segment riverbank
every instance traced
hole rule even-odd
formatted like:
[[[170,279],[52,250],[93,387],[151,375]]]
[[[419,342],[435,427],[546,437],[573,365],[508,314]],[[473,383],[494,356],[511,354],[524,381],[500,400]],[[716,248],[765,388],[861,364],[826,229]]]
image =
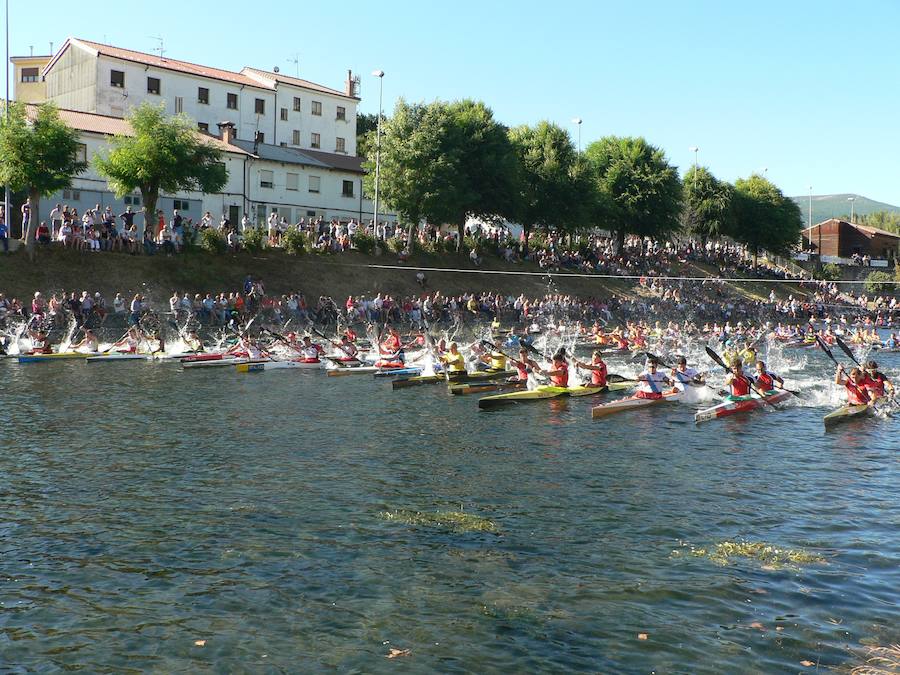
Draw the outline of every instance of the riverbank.
[[[279,294],[300,291],[311,297],[328,294],[338,300],[349,295],[387,293],[395,296],[416,295],[423,292],[416,280],[416,267],[448,269],[448,272],[426,270],[426,290],[452,295],[468,292],[496,291],[504,294],[536,296],[551,292],[586,297],[609,297],[614,294],[633,294],[634,280],[576,276],[563,273],[548,275],[534,263],[506,263],[496,258],[485,258],[481,267],[475,267],[465,255],[418,255],[402,263],[395,254],[369,255],[353,252],[331,255],[310,254],[294,257],[278,249],[257,253],[240,252],[217,255],[197,251],[171,256],[133,256],[121,253],[92,253],[53,248],[38,251],[34,263],[22,252],[0,256],[0,291],[10,297],[30,297],[36,289],[50,294],[64,289],[98,291],[109,297],[120,291],[124,295],[141,292],[154,301],[163,301],[174,291],[196,293],[239,290],[248,274],[262,280],[269,294]],[[762,300],[773,288],[780,297],[799,292],[798,285],[776,282],[730,285],[735,292],[747,298]],[[687,262],[673,267],[674,274],[692,277],[715,277],[715,268]]]

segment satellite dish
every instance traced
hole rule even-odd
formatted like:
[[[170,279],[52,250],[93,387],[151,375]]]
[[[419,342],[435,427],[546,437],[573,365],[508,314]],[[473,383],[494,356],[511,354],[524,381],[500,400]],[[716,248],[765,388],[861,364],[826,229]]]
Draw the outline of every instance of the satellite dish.
[[[280,71],[280,70],[278,66],[275,66],[273,70],[275,73],[279,73]]]

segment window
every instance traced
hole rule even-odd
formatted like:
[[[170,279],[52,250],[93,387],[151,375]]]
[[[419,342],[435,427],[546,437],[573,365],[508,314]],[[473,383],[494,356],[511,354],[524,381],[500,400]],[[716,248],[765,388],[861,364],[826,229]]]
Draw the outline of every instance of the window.
[[[293,110],[297,112],[301,112],[301,99],[298,97],[294,97],[293,100]]]
[[[255,113],[259,115],[265,115],[265,100],[257,98],[255,101]]]
[[[147,92],[151,94],[160,95],[160,79],[153,77],[147,77]]]
[[[110,79],[110,85],[113,87],[124,88],[125,84],[125,79],[123,71],[111,70]]]
[[[337,106],[336,111],[336,120],[346,120],[346,108],[341,106]]]
[[[202,87],[198,87],[198,103],[203,104],[209,104],[209,89]]]
[[[320,193],[320,176],[309,176],[309,189],[308,187],[310,193]]]
[[[354,197],[354,181],[343,180],[342,183],[342,197]]]
[[[337,136],[336,141],[335,152],[346,153],[346,149],[345,139]]]
[[[71,190],[63,190],[63,200],[70,201],[80,201],[80,191],[75,190],[69,191]]]
[[[227,108],[229,109],[238,110],[238,98],[237,94],[231,93],[227,93]]]
[[[141,206],[141,197],[137,196],[128,196],[126,195],[123,199],[125,205],[137,206]]]
[[[39,76],[39,68],[35,67],[28,68],[23,68],[21,72],[21,82],[26,83],[34,82],[38,82]]]
[[[287,147],[287,143],[283,141],[279,143],[280,148],[281,147]]]
[[[87,146],[79,142],[76,146],[76,159],[81,162],[87,162]]]
[[[317,101],[311,101],[311,115],[322,116],[322,106],[321,102]]]
[[[280,117],[281,121],[287,121],[288,119],[288,109],[284,107],[280,109]]]
[[[274,175],[273,171],[267,170],[260,170],[260,188],[274,188]]]
[[[313,132],[311,135],[311,148],[320,148],[320,134]]]
[[[174,105],[175,107],[175,114],[179,114],[183,112],[183,97],[175,97],[175,101]]]
[[[182,200],[175,199],[173,202],[173,209],[183,211],[190,211],[190,203],[186,200]]]
[[[209,124],[204,122],[198,122],[198,130],[204,133],[209,133]]]
[[[265,136],[264,132],[256,132],[256,141],[260,144],[264,144],[265,142]]]
[[[297,191],[299,188],[299,174],[293,173],[286,173],[286,190],[293,191]]]
[[[307,217],[316,217],[317,214],[315,210],[307,210],[306,213]]]
[[[300,130],[293,130],[292,135],[292,144],[295,145],[299,146],[301,143]]]

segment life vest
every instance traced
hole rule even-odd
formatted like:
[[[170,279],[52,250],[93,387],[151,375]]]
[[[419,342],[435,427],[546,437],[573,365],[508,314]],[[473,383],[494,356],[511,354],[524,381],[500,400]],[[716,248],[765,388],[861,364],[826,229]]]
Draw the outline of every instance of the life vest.
[[[742,375],[738,377],[733,377],[730,384],[732,396],[740,397],[741,396],[748,396],[750,392],[749,381],[745,378],[747,377]]]
[[[553,386],[562,387],[568,387],[568,365],[564,363],[558,366],[554,365],[554,370],[561,371],[560,374],[550,376],[551,383]]]
[[[516,368],[519,381],[526,381],[528,378],[528,366],[524,362],[520,362],[516,361]]]
[[[884,375],[880,373],[876,373],[875,377],[868,375],[864,377],[861,383],[871,397],[876,399],[885,396],[885,379]]]
[[[848,378],[844,383],[848,393],[848,403],[851,405],[864,405],[869,403],[871,398],[862,381],[859,385],[858,385]]]
[[[495,353],[491,353],[490,358],[490,368],[493,370],[502,371],[506,369],[507,360],[505,356],[501,354]]]
[[[774,388],[775,378],[772,373],[767,372],[756,376],[756,387],[762,392],[771,392]]]
[[[465,357],[460,353],[453,354],[449,352],[444,356],[444,360],[450,372],[463,372],[466,370],[465,365]]]
[[[600,370],[591,370],[591,382],[592,386],[601,387],[605,387],[607,384],[607,367],[605,363],[596,364],[595,362],[594,366]]]

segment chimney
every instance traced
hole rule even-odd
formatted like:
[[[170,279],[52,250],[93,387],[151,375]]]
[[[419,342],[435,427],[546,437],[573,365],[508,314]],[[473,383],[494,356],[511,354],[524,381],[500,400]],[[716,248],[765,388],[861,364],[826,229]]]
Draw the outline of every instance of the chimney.
[[[353,85],[352,70],[348,69],[348,73],[347,80],[345,86],[346,96],[353,96],[353,89],[354,89]]]
[[[230,145],[236,136],[234,123],[229,121],[225,121],[217,124],[220,134],[220,136],[223,142]]]

